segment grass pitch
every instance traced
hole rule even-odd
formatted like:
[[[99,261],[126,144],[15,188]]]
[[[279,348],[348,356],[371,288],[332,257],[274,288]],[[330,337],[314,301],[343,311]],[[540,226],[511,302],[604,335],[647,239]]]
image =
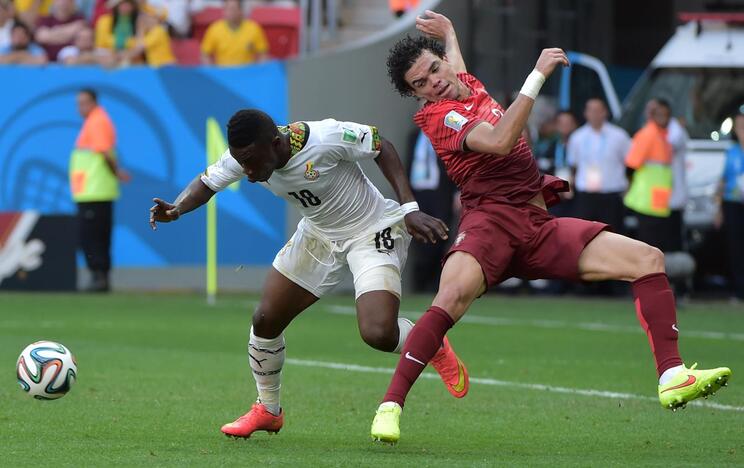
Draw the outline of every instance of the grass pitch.
[[[679,311],[682,353],[689,365],[698,360],[702,368],[727,364],[734,372],[730,386],[711,398],[712,405],[693,405],[675,413],[661,409],[655,397],[656,377],[646,338],[637,324],[631,300],[609,302],[569,299],[533,299],[492,296],[480,299],[449,335],[474,379],[469,395],[462,400],[452,399],[437,379],[421,378],[410,394],[402,419],[402,440],[396,447],[371,443],[369,425],[398,357],[368,349],[358,336],[350,297],[327,297],[298,318],[286,332],[288,362],[283,370],[283,403],[286,424],[278,436],[260,433],[248,440],[230,440],[218,428],[246,411],[256,396],[245,351],[251,313],[257,297],[227,296],[214,307],[206,306],[202,297],[177,295],[126,295],[100,296],[1,293],[0,300],[0,466],[105,466],[114,465],[189,466],[475,466],[534,465],[595,466],[618,465],[744,465],[744,311],[719,304],[693,305]],[[42,338],[62,342],[77,356],[80,377],[70,394],[58,401],[35,401],[24,394],[15,383],[14,363],[23,346]],[[406,298],[401,309],[414,316],[426,309],[430,297]]]

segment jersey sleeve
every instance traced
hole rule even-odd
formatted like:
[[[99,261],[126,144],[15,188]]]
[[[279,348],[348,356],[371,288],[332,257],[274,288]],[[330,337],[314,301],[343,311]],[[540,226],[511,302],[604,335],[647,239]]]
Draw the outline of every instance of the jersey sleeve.
[[[243,176],[242,168],[234,158],[230,154],[228,149],[222,155],[219,160],[208,167],[200,177],[202,182],[213,191],[218,192],[224,189],[233,183],[241,179]]]
[[[366,159],[374,159],[379,155],[381,148],[381,139],[378,131],[376,127],[352,122],[338,122],[335,127],[326,137],[326,143],[330,143],[336,146],[340,151],[340,158],[349,161],[360,161]]]
[[[432,104],[422,109],[416,116],[415,120],[417,124],[429,138],[436,150],[458,151],[463,150],[466,137],[473,128],[483,121],[467,108],[461,101],[448,100]]]
[[[212,55],[216,50],[216,37],[217,32],[216,27],[216,23],[214,23],[208,27],[202,40],[200,47],[202,53],[206,55]]]
[[[254,28],[254,33],[253,48],[256,53],[259,54],[267,53],[269,50],[269,44],[267,38],[263,29],[258,23],[253,23]]]

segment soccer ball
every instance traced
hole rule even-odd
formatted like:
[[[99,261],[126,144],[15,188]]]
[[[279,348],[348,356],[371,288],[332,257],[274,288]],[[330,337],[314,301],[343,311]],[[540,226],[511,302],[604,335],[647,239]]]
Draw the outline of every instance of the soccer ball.
[[[36,399],[49,400],[61,398],[69,391],[76,379],[77,373],[77,365],[74,357],[70,351],[62,344],[50,341],[38,341],[27,346],[20,355],[17,362],[17,378],[21,388]]]

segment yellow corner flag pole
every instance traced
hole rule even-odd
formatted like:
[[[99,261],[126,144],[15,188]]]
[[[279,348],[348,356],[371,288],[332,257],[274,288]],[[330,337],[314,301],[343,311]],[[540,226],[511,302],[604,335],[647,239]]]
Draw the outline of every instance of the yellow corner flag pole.
[[[207,205],[206,230],[206,285],[207,303],[211,305],[215,304],[218,286],[217,277],[217,204],[216,195],[210,199]],[[206,129],[206,149],[207,165],[211,165],[219,159],[222,153],[227,147],[226,143],[218,123],[213,117],[207,118]]]

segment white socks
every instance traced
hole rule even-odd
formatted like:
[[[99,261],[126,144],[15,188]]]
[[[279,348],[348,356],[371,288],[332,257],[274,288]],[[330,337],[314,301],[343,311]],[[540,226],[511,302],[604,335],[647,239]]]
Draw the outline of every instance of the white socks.
[[[265,339],[255,335],[251,326],[248,351],[250,364],[258,393],[258,401],[264,405],[268,411],[275,415],[279,415],[280,407],[281,372],[285,357],[285,342],[282,334],[272,339]]]
[[[670,381],[676,374],[686,369],[684,365],[680,365],[668,369],[663,372],[659,379],[659,385],[663,385]]]
[[[396,347],[393,351],[393,353],[401,354],[400,353],[405,343],[406,338],[414,326],[413,322],[408,319],[401,317],[397,319],[399,330],[399,338],[398,343]]]

